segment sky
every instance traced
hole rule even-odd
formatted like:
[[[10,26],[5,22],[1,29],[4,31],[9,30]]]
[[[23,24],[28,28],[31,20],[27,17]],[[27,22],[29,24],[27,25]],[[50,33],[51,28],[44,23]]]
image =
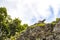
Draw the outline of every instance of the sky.
[[[51,22],[57,18],[58,16],[60,19],[60,0],[0,0],[0,7],[6,7],[7,9],[8,14],[14,19],[15,18],[20,18],[18,19],[22,20],[22,24],[27,23],[25,24],[31,25],[39,21],[40,20],[46,19],[46,22]]]

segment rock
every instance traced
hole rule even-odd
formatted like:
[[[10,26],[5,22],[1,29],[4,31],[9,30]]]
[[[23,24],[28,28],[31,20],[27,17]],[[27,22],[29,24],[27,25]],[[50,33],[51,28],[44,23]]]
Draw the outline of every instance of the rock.
[[[59,22],[54,26],[56,27],[52,27],[52,25],[51,24],[47,24],[43,27],[37,26],[33,28],[28,27],[30,28],[27,28],[27,30],[25,32],[21,33],[22,35],[21,34],[19,38],[16,39],[19,40],[60,40],[60,22]]]
[[[58,33],[59,32],[60,34],[60,22],[58,22],[55,26],[53,32]]]

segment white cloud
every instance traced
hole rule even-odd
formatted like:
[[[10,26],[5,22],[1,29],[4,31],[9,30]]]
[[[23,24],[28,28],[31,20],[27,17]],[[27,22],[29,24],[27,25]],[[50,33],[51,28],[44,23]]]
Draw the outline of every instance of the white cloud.
[[[23,22],[24,23],[32,24],[38,21],[38,20],[45,19],[45,18],[48,19],[51,14],[51,11],[49,11],[49,6],[53,6],[52,7],[54,11],[53,15],[54,13],[54,18],[49,20],[53,20],[57,17],[59,6],[60,8],[60,0],[6,0],[2,2],[1,5],[7,7],[8,11],[8,12],[12,17],[12,18],[16,17],[20,17],[20,18]],[[36,19],[35,22],[32,22],[33,19],[34,21],[34,17]]]

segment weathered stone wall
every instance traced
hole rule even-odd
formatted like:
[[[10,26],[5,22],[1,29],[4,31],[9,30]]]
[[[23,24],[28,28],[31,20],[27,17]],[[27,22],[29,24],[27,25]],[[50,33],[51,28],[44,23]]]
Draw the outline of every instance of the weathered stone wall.
[[[16,39],[19,40],[60,40],[60,22],[59,22],[54,26],[56,27],[52,27],[51,24],[47,24],[43,27],[38,26],[33,28],[27,28],[27,30],[25,32],[21,33],[20,37]]]

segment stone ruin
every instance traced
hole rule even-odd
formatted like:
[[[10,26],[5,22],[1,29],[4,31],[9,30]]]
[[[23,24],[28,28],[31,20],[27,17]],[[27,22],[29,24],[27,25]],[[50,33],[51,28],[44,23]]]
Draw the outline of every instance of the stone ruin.
[[[47,24],[43,27],[37,26],[34,28],[32,28],[28,27],[26,31],[21,33],[19,38],[16,39],[19,40],[60,40],[60,22],[59,22],[53,27],[52,28],[51,24]]]

